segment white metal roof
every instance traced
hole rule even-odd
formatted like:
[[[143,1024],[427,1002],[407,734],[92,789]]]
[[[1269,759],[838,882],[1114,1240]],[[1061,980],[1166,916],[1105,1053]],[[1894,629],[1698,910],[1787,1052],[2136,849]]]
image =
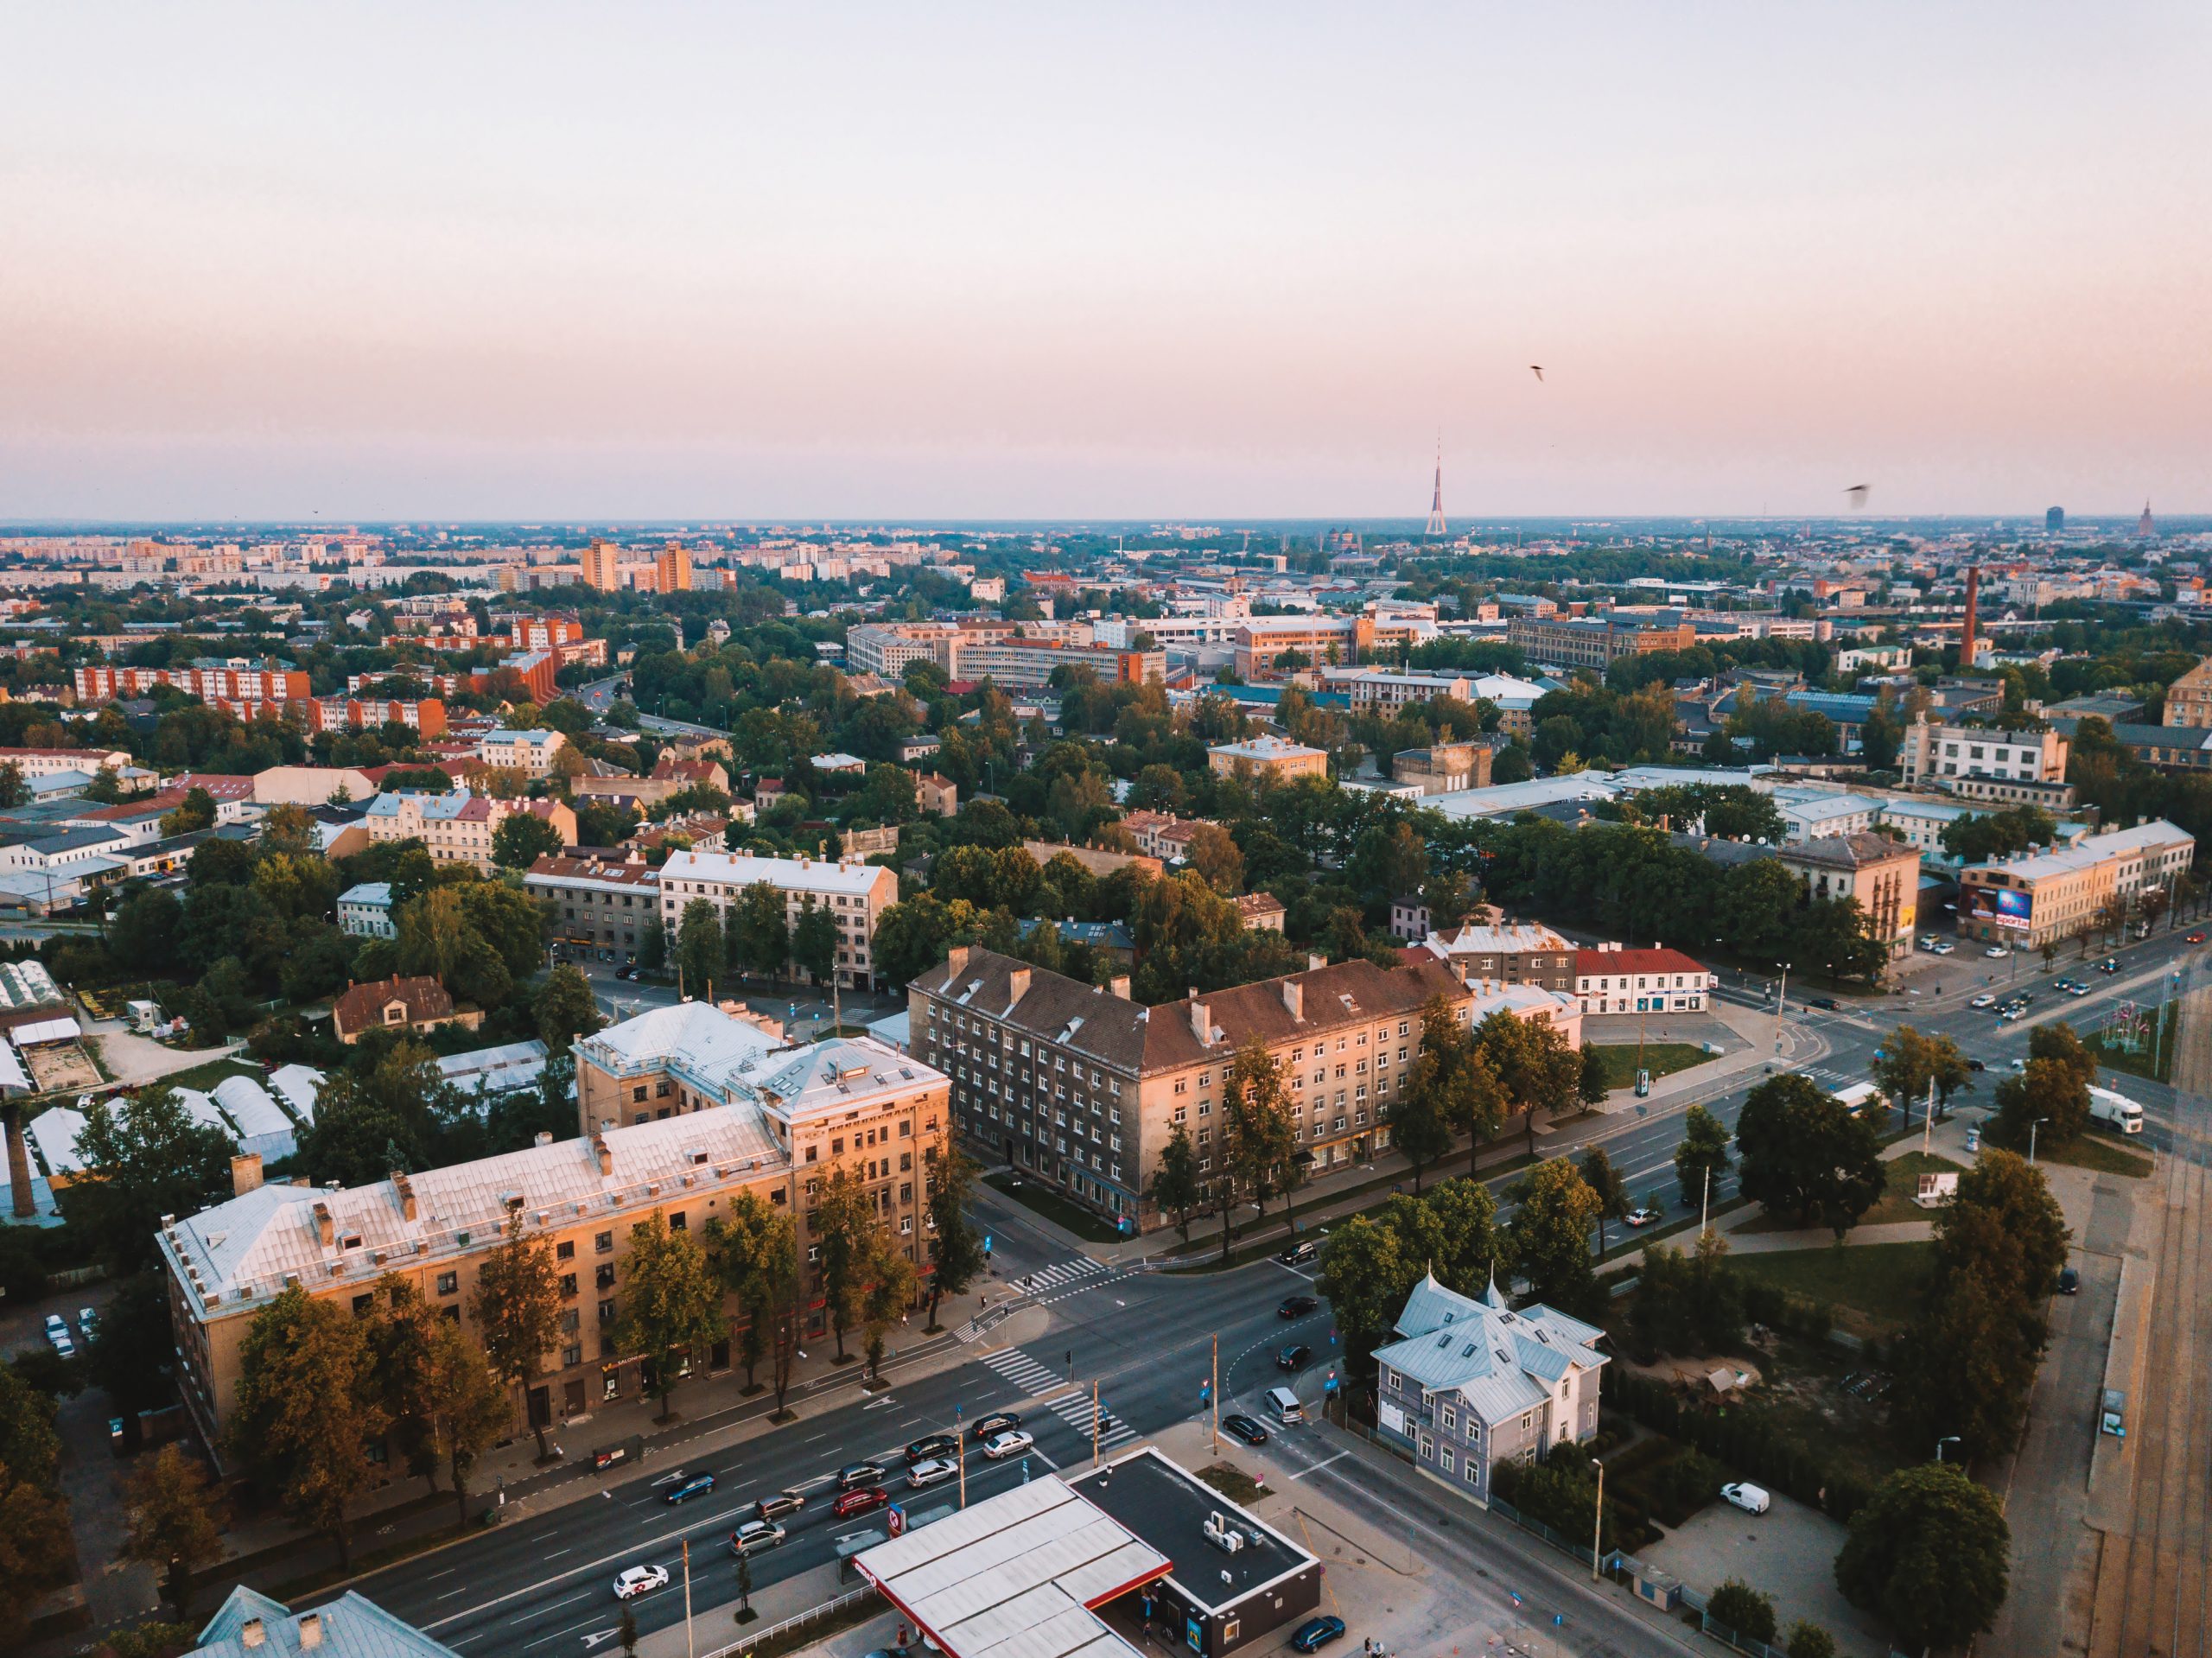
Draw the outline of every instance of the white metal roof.
[[[687,889],[677,883],[702,881],[746,886],[763,880],[782,890],[866,894],[887,875],[881,866],[680,850],[671,854],[661,869],[661,889],[664,893],[683,893]]]
[[[38,1044],[76,1039],[81,1035],[81,1028],[74,1017],[63,1017],[52,1020],[31,1022],[16,1027],[8,1034],[18,1048]]]
[[[219,1082],[213,1090],[213,1098],[244,1137],[251,1138],[266,1134],[289,1133],[295,1126],[259,1081],[245,1076],[233,1076]]]
[[[282,1066],[269,1077],[268,1088],[291,1112],[301,1123],[313,1125],[317,1092],[326,1079],[324,1074],[315,1068],[295,1063]]]
[[[76,1139],[86,1125],[85,1115],[70,1107],[54,1107],[27,1124],[26,1130],[50,1177],[81,1172],[85,1166],[74,1149]]]

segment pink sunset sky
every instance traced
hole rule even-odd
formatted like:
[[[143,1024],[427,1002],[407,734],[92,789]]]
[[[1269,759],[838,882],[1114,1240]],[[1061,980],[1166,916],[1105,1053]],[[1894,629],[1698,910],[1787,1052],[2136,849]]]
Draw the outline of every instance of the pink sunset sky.
[[[1838,512],[1845,485],[1871,482],[1875,512],[2212,511],[2212,10],[2201,5],[1638,5],[16,7],[0,25],[9,86],[0,124],[0,517],[454,518],[1419,516],[1440,433],[1452,515]]]

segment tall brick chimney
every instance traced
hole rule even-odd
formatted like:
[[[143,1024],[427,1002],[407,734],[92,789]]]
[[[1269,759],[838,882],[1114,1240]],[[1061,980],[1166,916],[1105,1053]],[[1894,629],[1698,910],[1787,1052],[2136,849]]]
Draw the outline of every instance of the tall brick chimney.
[[[1974,662],[1978,608],[1979,569],[1978,563],[1970,567],[1967,575],[1965,611],[1961,645],[1960,670],[1961,673],[1970,671]]]

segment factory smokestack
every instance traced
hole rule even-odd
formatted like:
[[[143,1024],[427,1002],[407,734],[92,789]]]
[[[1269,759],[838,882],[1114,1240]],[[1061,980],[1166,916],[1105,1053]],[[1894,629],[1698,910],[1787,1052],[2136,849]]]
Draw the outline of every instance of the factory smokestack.
[[[1962,673],[1971,671],[1974,660],[1980,570],[1978,565],[1969,567],[1966,584],[1965,612],[1961,645],[1960,669]]]

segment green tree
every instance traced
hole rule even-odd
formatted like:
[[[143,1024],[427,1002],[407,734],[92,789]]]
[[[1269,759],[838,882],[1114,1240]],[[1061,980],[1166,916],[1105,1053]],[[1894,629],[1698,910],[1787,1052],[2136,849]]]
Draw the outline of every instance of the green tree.
[[[904,1317],[914,1302],[918,1274],[905,1249],[883,1225],[878,1223],[868,1235],[868,1254],[861,1296],[860,1309],[870,1384],[879,1383],[888,1327],[893,1319]]]
[[[1736,1139],[1742,1159],[1741,1190],[1771,1212],[1794,1212],[1801,1227],[1818,1221],[1830,1226],[1839,1241],[1882,1196],[1886,1183],[1879,1139],[1873,1127],[1802,1075],[1788,1073],[1770,1077],[1750,1090],[1738,1119]]]
[[[90,1177],[70,1184],[62,1199],[63,1208],[107,1254],[111,1270],[131,1273],[151,1264],[163,1214],[191,1215],[232,1195],[231,1141],[219,1128],[194,1124],[172,1086],[159,1083],[142,1089],[137,1096],[97,1097],[85,1110],[85,1122],[74,1147]]]
[[[1971,1086],[1971,1070],[1955,1041],[1948,1036],[1923,1034],[1910,1026],[1902,1026],[1885,1035],[1879,1056],[1871,1063],[1872,1076],[1885,1095],[1897,1105],[1908,1125],[1914,1108],[1926,1098],[1931,1082],[1940,1107],[1947,1107],[1952,1093]]]
[[[1542,1161],[1514,1184],[1510,1192],[1518,1207],[1504,1228],[1504,1247],[1517,1272],[1529,1281],[1536,1300],[1570,1312],[1587,1307],[1593,1280],[1589,1239],[1603,1201],[1585,1182],[1573,1163],[1562,1157]]]
[[[791,953],[791,942],[785,897],[780,890],[765,880],[747,886],[735,900],[733,929],[746,970],[772,980],[780,976]]]
[[[642,1354],[651,1368],[650,1392],[663,1403],[658,1421],[669,1420],[680,1370],[728,1330],[721,1307],[721,1291],[704,1252],[686,1230],[671,1227],[664,1212],[657,1208],[646,1221],[632,1225],[617,1339],[623,1350]]]
[[[706,1000],[715,980],[721,975],[725,954],[721,918],[712,902],[701,897],[690,899],[682,912],[677,937],[676,959],[680,981],[688,995]]]
[[[1732,1577],[1711,1593],[1706,1610],[1713,1622],[1730,1629],[1739,1638],[1770,1643],[1777,1632],[1777,1621],[1772,1598],[1752,1589],[1750,1585]]]
[[[1251,1194],[1263,1217],[1267,1197],[1279,1186],[1287,1191],[1290,1160],[1299,1150],[1297,1129],[1284,1068],[1256,1038],[1238,1050],[1226,1069],[1222,1103],[1224,1187],[1232,1197],[1238,1189]],[[1228,1257],[1230,1229],[1225,1201],[1223,1231],[1224,1260]]]
[[[162,1593],[180,1623],[188,1620],[195,1572],[223,1558],[221,1534],[228,1505],[200,1463],[171,1443],[137,1469],[127,1483],[124,1500],[127,1530],[118,1557],[154,1566],[160,1577]]]
[[[10,760],[0,764],[0,809],[13,809],[23,805],[29,798],[29,791],[20,763]]]
[[[1196,1153],[1185,1124],[1174,1123],[1150,1183],[1147,1195],[1158,1211],[1173,1217],[1185,1243],[1189,1242],[1191,1221],[1204,1199],[1204,1188],[1198,1171]]]
[[[177,807],[162,816],[159,827],[164,836],[173,837],[210,829],[216,823],[217,806],[212,795],[205,787],[195,785],[188,791]]]
[[[1685,1115],[1682,1134],[1673,1158],[1681,1201],[1690,1204],[1703,1204],[1710,1190],[1719,1185],[1732,1166],[1729,1150],[1731,1136],[1726,1127],[1701,1105],[1692,1105]]]
[[[1963,1648],[1978,1633],[1990,1630],[2008,1592],[2010,1533],[1998,1497],[1956,1464],[1936,1462],[1911,1465],[1890,1476],[1851,1520],[1850,1534],[1834,1564],[1837,1584],[1850,1603],[1880,1617],[1907,1649]]]
[[[1836,1649],[1834,1639],[1823,1628],[1804,1620],[1799,1620],[1793,1624],[1789,1631],[1784,1649],[1788,1658],[1836,1658]]]
[[[1599,1259],[1603,1261],[1608,1248],[1605,1229],[1606,1222],[1624,1220],[1630,1210],[1630,1197],[1625,1182],[1603,1147],[1591,1147],[1582,1158],[1578,1169],[1585,1184],[1599,1198],[1597,1215],[1599,1236]]]
[[[501,868],[527,871],[539,857],[556,854],[563,849],[560,832],[547,820],[529,810],[509,811],[493,833],[492,842],[493,862]]]
[[[1444,1114],[1448,1105],[1446,1091],[1441,1085],[1445,1061],[1424,1043],[1411,1069],[1403,1076],[1397,1097],[1383,1108],[1382,1114],[1390,1130],[1390,1145],[1406,1158],[1413,1174],[1414,1195],[1421,1193],[1424,1171],[1450,1154],[1454,1139],[1452,1125]]]
[[[1245,859],[1227,829],[1215,823],[1201,823],[1192,830],[1186,846],[1186,865],[1218,893],[1231,898],[1243,890]]]
[[[228,1439],[234,1455],[267,1487],[279,1495],[288,1513],[297,1521],[330,1535],[343,1568],[350,1565],[351,1523],[347,1505],[372,1487],[380,1475],[368,1452],[389,1426],[371,1373],[365,1325],[295,1285],[283,1292],[253,1318],[241,1346],[241,1373]]]
[[[1599,1107],[1605,1103],[1610,1093],[1607,1069],[1602,1056],[1594,1045],[1586,1042],[1580,1050],[1580,1069],[1578,1084],[1578,1097],[1586,1106]]]
[[[747,1370],[747,1393],[755,1390],[754,1371],[772,1332],[775,1312],[774,1293],[779,1280],[795,1271],[796,1235],[794,1220],[787,1211],[772,1206],[753,1193],[745,1192],[732,1199],[727,1216],[709,1219],[706,1230],[709,1262],[723,1293],[736,1302],[742,1321],[737,1333],[737,1354]]]
[[[138,1413],[166,1407],[173,1400],[175,1337],[170,1312],[168,1274],[157,1270],[137,1274],[122,1280],[100,1312],[96,1334],[86,1350],[86,1365],[92,1382],[106,1392],[123,1417],[126,1444],[135,1450],[140,1442]]]
[[[2087,1081],[2061,1058],[2030,1058],[2024,1070],[2000,1082],[1994,1095],[1997,1114],[1991,1137],[2000,1144],[2024,1151],[2033,1142],[2044,1147],[2064,1144],[2079,1136],[2088,1121],[2089,1101]]]
[[[437,1319],[431,1339],[427,1390],[438,1444],[443,1448],[460,1520],[467,1519],[470,1478],[480,1458],[508,1433],[513,1419],[512,1396],[493,1375],[483,1352],[455,1320]]]
[[[567,1053],[575,1040],[595,1032],[603,1023],[589,981],[577,968],[563,962],[552,968],[537,993],[533,1007],[539,1036],[552,1053]]]
[[[1327,1300],[1344,1343],[1347,1365],[1365,1371],[1370,1367],[1372,1352],[1392,1328],[1422,1269],[1420,1261],[1407,1261],[1396,1232],[1357,1215],[1332,1227],[1322,1250],[1315,1286]]]
[[[433,1339],[441,1319],[411,1280],[387,1272],[374,1286],[378,1302],[373,1317],[365,1320],[370,1379],[388,1423],[391,1447],[409,1473],[425,1477],[435,1493],[441,1458],[431,1384]]]
[[[938,1309],[944,1296],[963,1294],[988,1267],[982,1235],[969,1210],[976,1176],[976,1166],[957,1148],[948,1148],[944,1154],[926,1164],[931,1271],[929,1283],[927,1329],[938,1330]]]
[[[525,1238],[518,1222],[482,1263],[471,1307],[492,1374],[504,1385],[518,1392],[527,1403],[530,1385],[542,1371],[544,1356],[558,1344],[562,1296],[552,1250],[543,1239]],[[525,1409],[526,1417],[537,1435],[539,1461],[547,1460],[546,1423],[539,1412]]]
[[[23,1636],[33,1612],[48,1593],[67,1582],[75,1558],[67,1505],[50,1483],[31,1479],[15,1465],[0,1458],[0,1637],[13,1642]]]
[[[1548,1020],[1522,1019],[1502,1010],[1485,1018],[1473,1033],[1472,1047],[1494,1073],[1511,1109],[1523,1115],[1532,1149],[1538,1112],[1548,1118],[1569,1113],[1577,1100],[1581,1070],[1580,1052],[1567,1043],[1560,1030]]]
[[[638,964],[642,971],[657,972],[665,965],[667,959],[667,937],[665,929],[658,915],[647,916],[639,928]]]
[[[839,1168],[824,1178],[812,1227],[819,1252],[821,1290],[835,1337],[836,1363],[845,1363],[844,1337],[847,1330],[861,1320],[868,1273],[874,1259],[873,1236],[879,1224],[874,1197],[859,1175],[850,1168]]]
[[[830,910],[817,905],[810,895],[804,902],[797,924],[791,929],[790,958],[793,966],[807,974],[816,984],[828,984],[835,975],[838,935],[836,919]]]

